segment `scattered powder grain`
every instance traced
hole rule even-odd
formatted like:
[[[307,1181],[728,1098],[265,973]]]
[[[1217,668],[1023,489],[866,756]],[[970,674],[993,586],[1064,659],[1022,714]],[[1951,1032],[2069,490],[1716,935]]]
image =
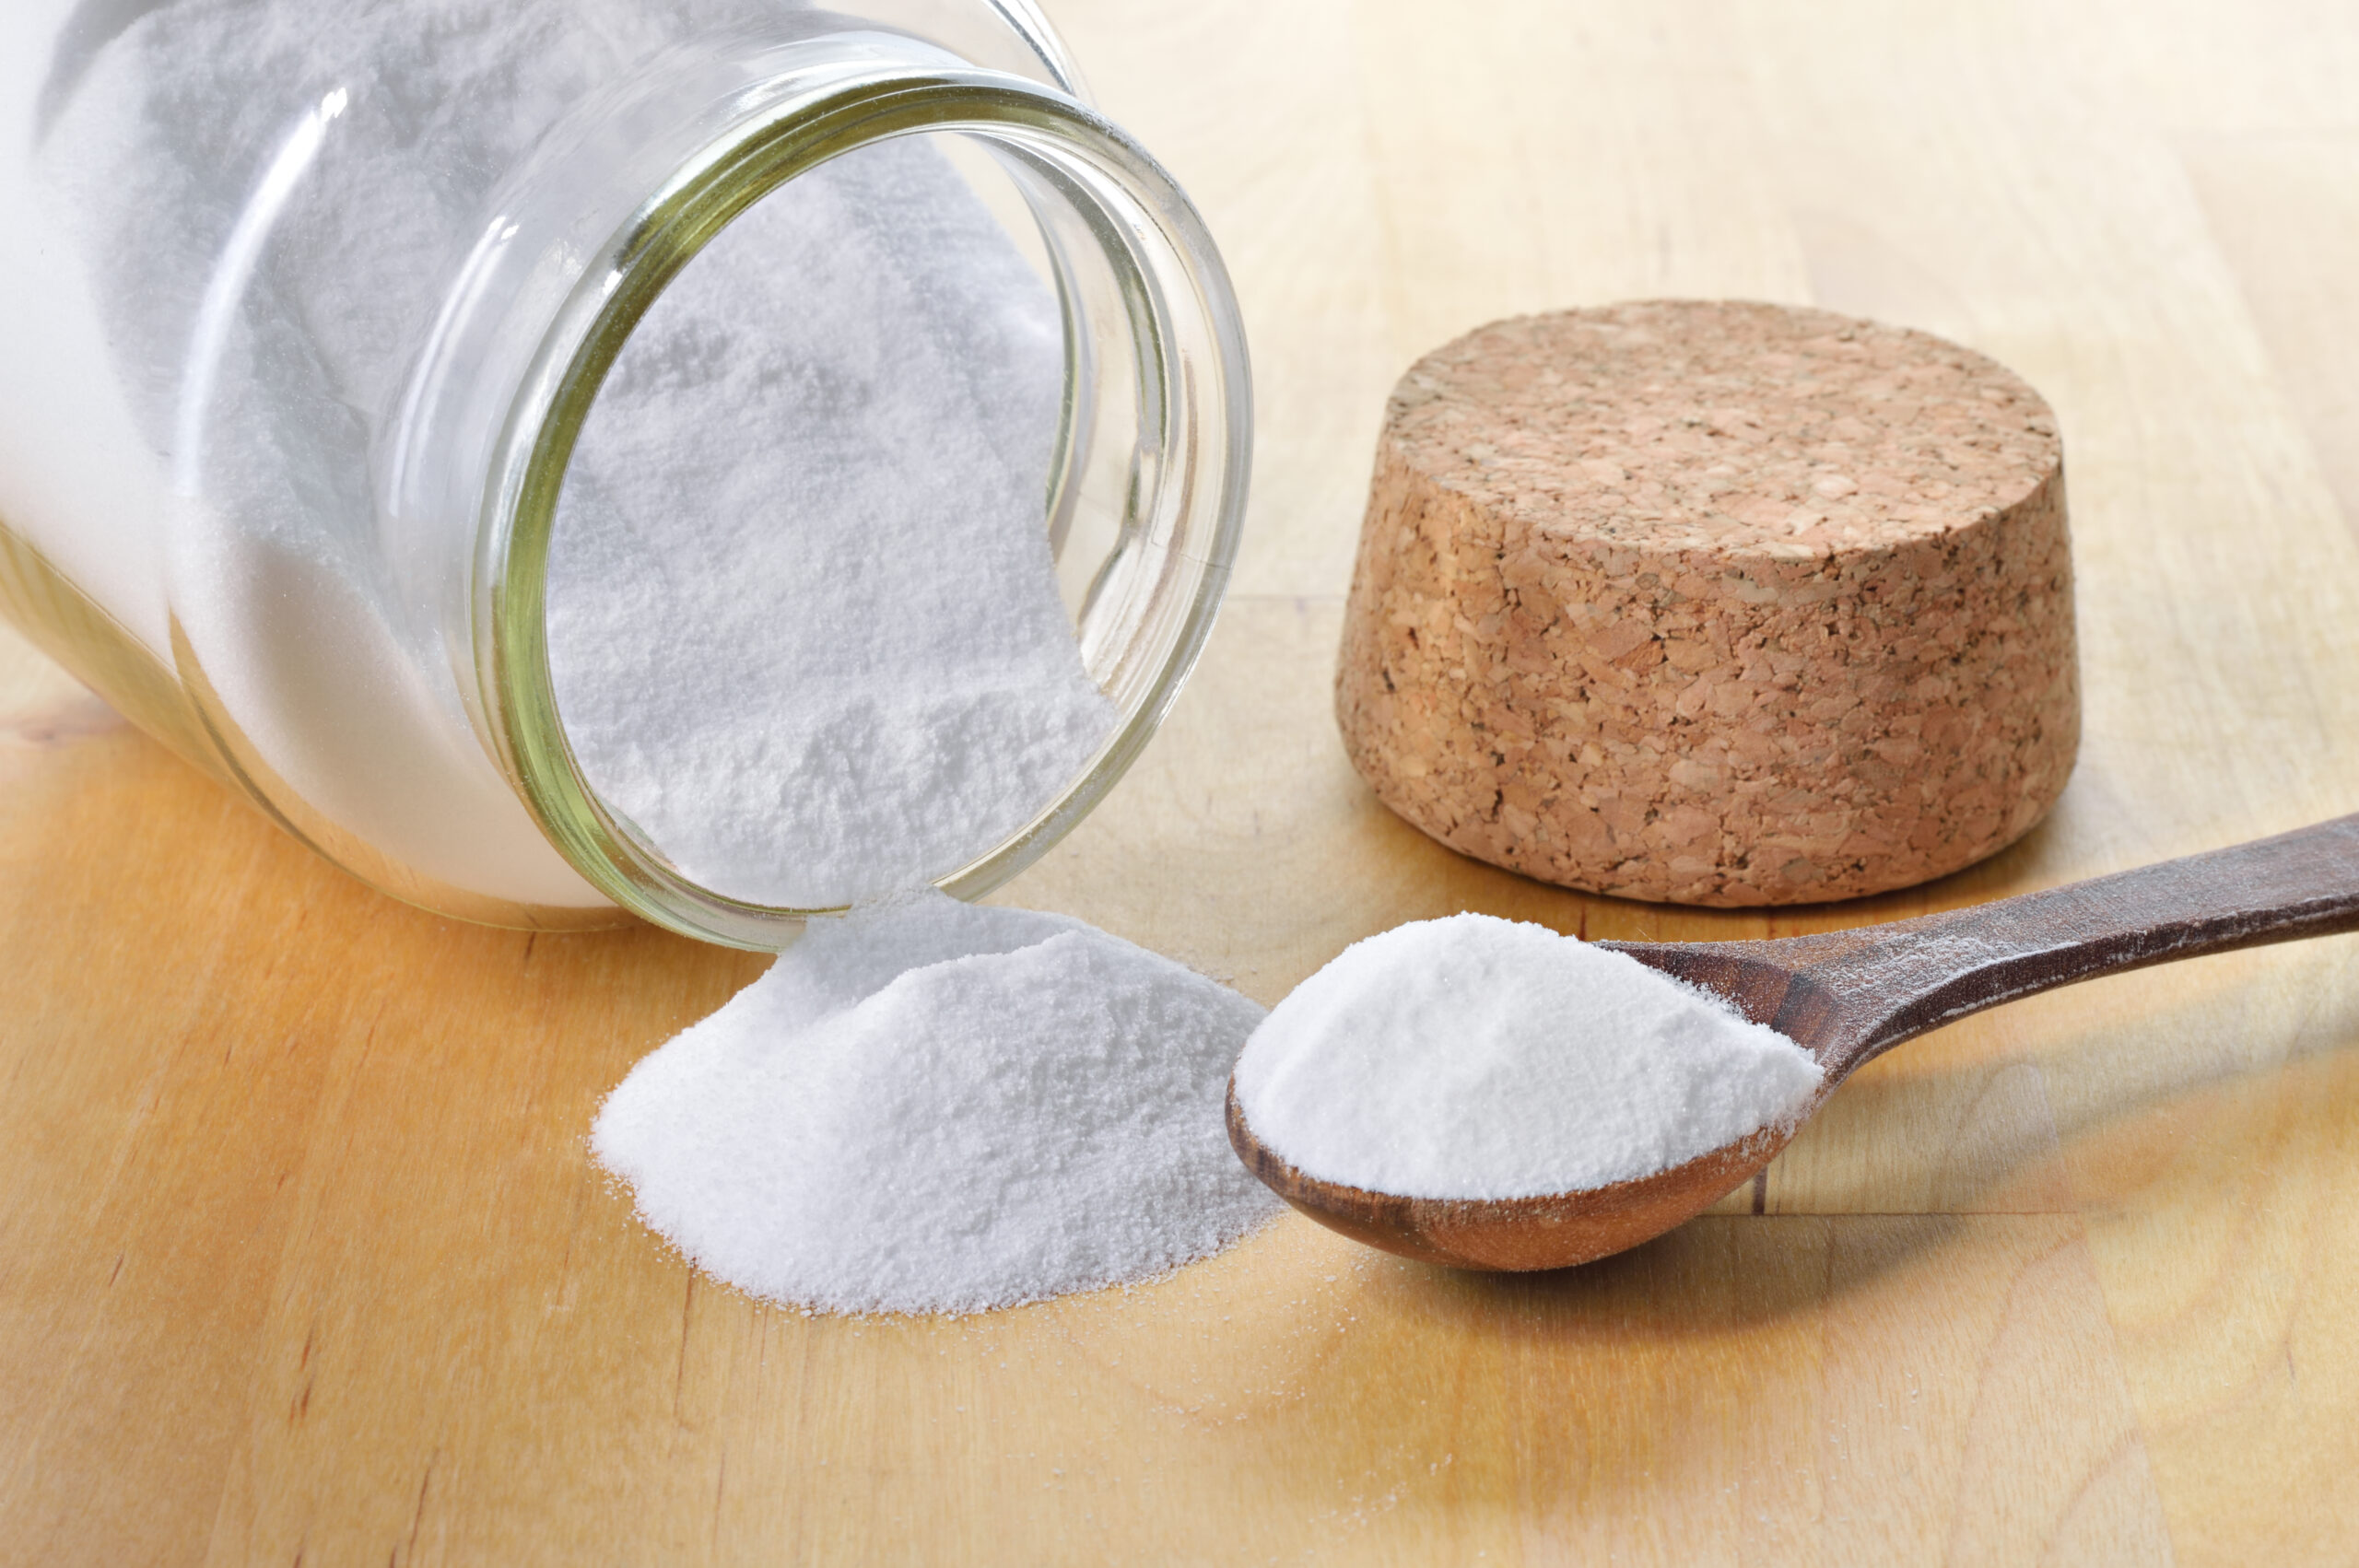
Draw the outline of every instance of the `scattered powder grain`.
[[[1221,1107],[1228,1069],[1264,1012],[1251,1001],[1173,963],[1067,918],[959,903],[928,892],[818,923],[759,982],[640,1063],[606,1101],[593,1136],[599,1160],[631,1184],[641,1216],[701,1268],[756,1296],[821,1311],[973,1312],[1158,1275],[1233,1242],[1273,1211],[1274,1200],[1235,1160],[1222,1134]]]
[[[1803,1110],[1823,1082],[1822,1069],[1798,1045],[1711,997],[1625,956],[1528,924],[1467,914],[1403,926],[1356,944],[1287,996],[1252,1036],[1235,1073],[1239,1107],[1262,1141],[1308,1176],[1402,1197],[1507,1199],[1587,1189],[1660,1172]]]

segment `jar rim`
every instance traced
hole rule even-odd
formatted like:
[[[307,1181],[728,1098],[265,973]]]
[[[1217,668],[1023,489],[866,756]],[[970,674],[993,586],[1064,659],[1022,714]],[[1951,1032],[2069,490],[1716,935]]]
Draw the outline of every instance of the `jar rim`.
[[[687,877],[616,816],[584,774],[559,712],[546,640],[546,570],[563,484],[577,442],[622,348],[668,287],[738,217],[799,175],[867,145],[921,134],[969,133],[1056,169],[1073,199],[1105,203],[1092,226],[1103,245],[1123,247],[1139,281],[1130,315],[1143,364],[1162,384],[1151,390],[1164,454],[1152,492],[1133,496],[1124,535],[1168,551],[1153,588],[1163,618],[1116,730],[1087,769],[1015,836],[932,884],[958,897],[978,898],[1035,861],[1098,803],[1144,748],[1199,657],[1223,597],[1240,534],[1250,455],[1250,384],[1241,320],[1225,268],[1201,218],[1173,179],[1126,133],[1075,99],[1022,77],[970,65],[900,39],[903,57],[743,98],[744,108],[638,208],[582,272],[546,333],[511,404],[486,477],[471,601],[480,718],[495,756],[543,832],[583,877],[618,906],[655,924],[704,941],[760,951],[784,946],[810,916],[839,910],[768,906],[721,893]]]

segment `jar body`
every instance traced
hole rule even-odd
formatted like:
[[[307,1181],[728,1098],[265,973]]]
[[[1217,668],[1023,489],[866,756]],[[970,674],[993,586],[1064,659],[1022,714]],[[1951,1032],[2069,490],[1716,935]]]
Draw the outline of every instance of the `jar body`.
[[[1005,162],[1039,225],[1065,310],[1067,392],[1045,523],[1093,560],[1074,619],[1091,672],[1124,710],[1120,734],[1024,832],[934,879],[968,894],[1009,874],[1076,819],[1144,741],[1200,646],[1236,543],[1249,418],[1241,344],[1218,261],[1175,187],[1084,104],[1062,48],[1028,8],[967,0],[816,9],[757,0],[681,6],[420,0],[347,19],[267,0],[146,7],[17,0],[0,29],[0,610],[132,718],[350,871],[407,900],[472,919],[548,927],[606,923],[620,906],[694,934],[760,947],[785,940],[800,913],[711,895],[636,841],[581,777],[549,688],[541,578],[565,464],[604,376],[646,310],[718,233],[782,184],[875,139],[968,136]]]

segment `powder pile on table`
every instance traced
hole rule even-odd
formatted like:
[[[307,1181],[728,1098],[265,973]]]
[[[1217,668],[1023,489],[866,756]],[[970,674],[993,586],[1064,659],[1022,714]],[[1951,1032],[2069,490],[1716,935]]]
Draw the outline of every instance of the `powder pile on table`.
[[[758,1297],[827,1311],[971,1312],[1153,1276],[1224,1247],[1274,1212],[1275,1201],[1234,1159],[1222,1134],[1220,1109],[1229,1067],[1263,1010],[1225,987],[1072,919],[967,904],[926,892],[815,926],[759,982],[638,1065],[601,1110],[593,1142],[600,1161],[630,1182],[642,1216],[703,1269]]]
[[[1238,1105],[1257,1139],[1308,1176],[1398,1197],[1501,1200],[1590,1189],[1655,1174],[1803,1112],[1823,1083],[1823,1069],[1798,1045],[1711,996],[1625,956],[1531,924],[1467,914],[1406,925],[1355,944],[1281,1002],[1252,1035],[1234,1076]]]

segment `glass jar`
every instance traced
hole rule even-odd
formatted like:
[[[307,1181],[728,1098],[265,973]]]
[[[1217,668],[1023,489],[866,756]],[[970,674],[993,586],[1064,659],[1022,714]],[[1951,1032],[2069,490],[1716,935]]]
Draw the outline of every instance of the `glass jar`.
[[[1205,640],[1236,550],[1250,456],[1250,384],[1238,313],[1215,249],[1181,190],[1134,140],[1095,111],[1062,46],[1027,0],[854,0],[825,9],[777,0],[398,0],[349,12],[283,0],[10,0],[0,17],[0,611],[142,727],[350,872],[408,902],[475,921],[556,930],[609,924],[622,909],[694,937],[762,950],[780,946],[824,901],[791,907],[724,893],[684,870],[593,782],[566,724],[551,672],[547,591],[552,536],[576,446],[633,333],[674,283],[733,224],[794,181],[879,143],[922,137],[1029,248],[1062,326],[1063,375],[1041,512],[1083,668],[1113,705],[1110,731],[1025,824],[925,876],[955,895],[980,896],[1040,855],[1103,797],[1159,724]]]

